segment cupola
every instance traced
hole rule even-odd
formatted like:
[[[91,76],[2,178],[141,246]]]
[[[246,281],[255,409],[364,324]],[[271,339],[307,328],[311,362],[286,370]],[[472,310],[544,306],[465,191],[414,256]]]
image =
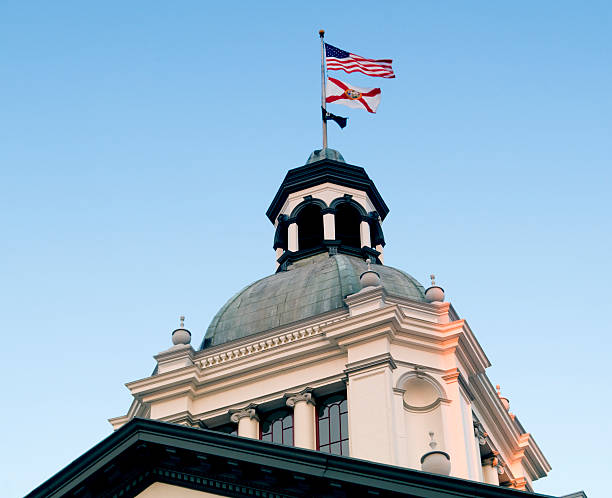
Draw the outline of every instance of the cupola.
[[[274,243],[278,267],[276,271],[284,271],[295,262],[319,253],[355,255],[379,264],[383,261],[384,236],[381,225],[389,210],[373,182],[363,168],[348,164],[337,150],[326,148],[312,153],[304,166],[289,170],[266,213],[276,228]]]

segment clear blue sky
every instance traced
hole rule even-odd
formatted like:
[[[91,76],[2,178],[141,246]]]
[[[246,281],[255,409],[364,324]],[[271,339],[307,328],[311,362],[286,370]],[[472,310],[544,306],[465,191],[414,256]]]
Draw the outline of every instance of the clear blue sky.
[[[609,372],[611,339],[608,289],[612,278],[610,202],[612,150],[612,3],[604,1],[442,2],[277,2],[80,2],[4,1],[0,6],[0,322],[2,333],[1,487],[3,496],[21,496],[112,432],[106,419],[126,413],[131,398],[123,383],[149,375],[155,365],[152,356],[170,345],[170,333],[182,313],[198,344],[217,309],[237,290],[274,270],[273,229],[264,213],[287,169],[301,165],[320,142],[319,28],[326,28],[328,42],[367,57],[394,58],[396,80],[334,74],[361,86],[381,86],[382,100],[377,115],[334,105],[331,112],[351,117],[345,131],[330,123],[330,145],[342,152],[348,162],[366,167],[392,211],[385,222],[386,263],[404,269],[424,283],[433,271],[459,313],[468,320],[492,362],[489,376],[511,400],[511,407],[538,442],[554,468],[549,477],[536,483],[536,490],[557,495],[585,488],[590,498],[609,496],[608,457],[611,441]]]

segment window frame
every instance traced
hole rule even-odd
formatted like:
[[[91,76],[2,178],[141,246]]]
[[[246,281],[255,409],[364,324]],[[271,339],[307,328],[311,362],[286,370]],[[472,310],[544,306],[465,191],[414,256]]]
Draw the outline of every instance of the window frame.
[[[316,447],[317,451],[344,456],[350,456],[350,449],[349,445],[350,437],[348,429],[348,402],[346,393],[334,393],[318,402],[315,413],[316,435]],[[331,421],[330,406],[338,405],[338,429],[339,439],[332,441],[332,425]],[[321,445],[321,438],[320,421],[327,419],[328,440],[326,444]],[[342,437],[343,428],[342,417],[346,413],[346,426],[345,431],[346,437]],[[339,444],[340,449],[340,453],[331,452],[332,445]],[[327,407],[327,417],[321,418],[320,413]],[[346,403],[346,409],[342,412],[342,403]],[[346,453],[344,448],[346,442]],[[322,450],[322,446],[327,448]]]

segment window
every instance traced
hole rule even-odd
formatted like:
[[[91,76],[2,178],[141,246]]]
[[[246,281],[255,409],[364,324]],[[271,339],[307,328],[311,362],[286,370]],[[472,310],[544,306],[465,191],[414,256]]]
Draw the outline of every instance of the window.
[[[361,249],[361,240],[360,231],[361,217],[356,208],[347,203],[342,203],[337,206],[335,216],[335,233],[336,239],[340,241],[342,245]]]
[[[348,407],[345,393],[329,397],[319,404],[317,412],[318,434],[318,442],[317,446],[320,451],[338,455],[349,455],[348,434]]]
[[[310,249],[321,245],[323,241],[323,216],[321,212],[321,208],[315,204],[309,204],[300,210],[297,216],[298,234],[298,250]]]
[[[261,423],[261,440],[273,442],[292,446],[294,444],[293,435],[293,415],[290,411],[284,410],[279,410],[267,414]]]

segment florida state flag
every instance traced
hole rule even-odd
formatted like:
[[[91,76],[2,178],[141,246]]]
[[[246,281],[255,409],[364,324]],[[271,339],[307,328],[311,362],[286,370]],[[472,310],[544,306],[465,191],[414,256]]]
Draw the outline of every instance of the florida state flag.
[[[361,88],[344,82],[334,78],[328,77],[326,87],[326,103],[338,103],[353,108],[362,108],[371,113],[375,113],[380,101],[380,96],[381,92],[380,88]]]

